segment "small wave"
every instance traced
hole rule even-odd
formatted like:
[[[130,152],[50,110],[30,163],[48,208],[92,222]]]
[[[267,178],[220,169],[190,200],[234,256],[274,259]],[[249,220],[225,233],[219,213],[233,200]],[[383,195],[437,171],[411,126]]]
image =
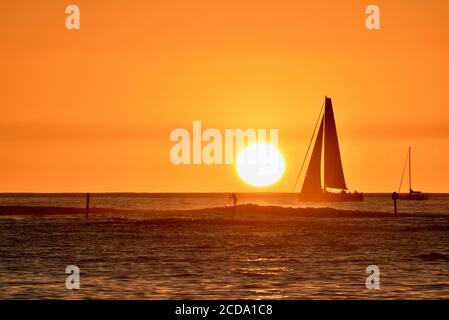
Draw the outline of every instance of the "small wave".
[[[191,219],[217,217],[221,218],[225,217],[227,218],[258,217],[262,216],[269,217],[317,217],[334,218],[338,217],[349,218],[366,218],[393,217],[392,213],[336,209],[328,207],[324,208],[314,208],[310,207],[302,208],[278,206],[270,206],[251,204],[242,204],[244,205],[205,208],[199,209],[159,210],[118,209],[94,207],[90,209],[89,214],[94,217],[113,214],[121,216],[116,221],[126,220],[125,215],[134,215],[138,214],[141,218],[157,215],[158,219],[169,216],[185,219],[187,218]],[[85,215],[85,209],[74,207],[4,206],[0,206],[0,215],[6,216],[25,215],[37,216],[58,215]],[[401,213],[400,217],[443,217],[442,215],[434,214],[423,214],[422,215]],[[447,219],[447,215],[443,215]]]
[[[413,256],[416,258],[418,258],[427,261],[449,261],[449,254],[442,254],[434,252],[432,252],[428,254],[424,254]]]

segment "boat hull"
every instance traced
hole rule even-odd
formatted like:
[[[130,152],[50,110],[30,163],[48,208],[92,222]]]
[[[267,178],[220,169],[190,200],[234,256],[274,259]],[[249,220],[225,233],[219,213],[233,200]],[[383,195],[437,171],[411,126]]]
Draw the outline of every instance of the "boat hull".
[[[399,194],[398,197],[399,200],[412,201],[417,201],[428,200],[428,194],[424,193],[410,193],[408,194]]]
[[[299,201],[320,202],[350,202],[363,201],[364,199],[363,193],[342,193],[323,192],[318,194],[307,194],[299,193]]]

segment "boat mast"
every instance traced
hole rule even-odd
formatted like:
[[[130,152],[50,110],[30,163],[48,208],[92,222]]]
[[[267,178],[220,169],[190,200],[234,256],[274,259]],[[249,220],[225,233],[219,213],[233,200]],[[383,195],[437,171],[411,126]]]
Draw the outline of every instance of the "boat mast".
[[[411,178],[411,147],[409,147],[409,192],[413,191],[412,190],[411,185],[412,176]]]
[[[325,137],[326,125],[326,116],[325,118],[326,112],[324,112],[323,115],[323,153],[321,161],[322,165],[323,163],[322,167],[324,168],[324,159],[326,150],[324,146]],[[325,193],[327,192],[326,188],[325,171],[324,169],[322,173],[323,177],[323,192]],[[327,95],[326,97],[325,95],[325,99],[324,106],[326,103]]]

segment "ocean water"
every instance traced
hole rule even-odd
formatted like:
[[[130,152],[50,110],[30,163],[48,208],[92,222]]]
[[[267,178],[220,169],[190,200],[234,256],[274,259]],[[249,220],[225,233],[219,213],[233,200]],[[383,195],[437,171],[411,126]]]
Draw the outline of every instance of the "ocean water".
[[[399,212],[413,215],[405,217],[345,217],[308,217],[285,213],[275,207],[250,213],[242,209],[222,208],[233,203],[229,194],[91,194],[91,207],[130,210],[90,215],[89,219],[75,215],[33,216],[29,215],[0,216],[0,298],[38,299],[49,298],[74,299],[92,298],[109,299],[321,299],[449,299],[449,195],[432,195],[428,201],[400,201]],[[249,203],[282,207],[332,207],[350,210],[392,212],[392,201],[389,195],[368,195],[363,203],[301,203],[292,194],[238,194],[239,204]],[[3,194],[0,198],[0,205],[84,207],[85,196],[81,194],[35,194],[31,195]],[[67,265],[77,265],[81,270],[80,290],[66,290]],[[370,290],[365,287],[368,265],[377,265],[380,270],[380,290]]]
[[[157,210],[163,211],[172,210],[184,210],[220,207],[231,205],[233,200],[230,193],[121,193],[106,193],[102,194],[91,194],[90,201],[90,207],[152,211]],[[329,207],[348,210],[362,211],[393,212],[393,203],[390,194],[366,194],[363,202],[322,203],[316,202],[299,202],[297,195],[292,193],[239,193],[238,198],[238,204],[253,204],[289,207]],[[0,206],[11,205],[72,207],[85,208],[86,194],[0,194]],[[449,214],[449,194],[431,194],[429,201],[399,201],[398,207],[399,212],[423,214],[429,213],[440,214]]]

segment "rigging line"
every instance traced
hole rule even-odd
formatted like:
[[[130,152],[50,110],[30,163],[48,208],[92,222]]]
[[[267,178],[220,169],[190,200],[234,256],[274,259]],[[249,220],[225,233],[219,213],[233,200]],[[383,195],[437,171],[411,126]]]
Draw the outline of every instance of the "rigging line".
[[[407,164],[409,160],[409,155],[407,154],[406,162],[405,162],[401,178],[399,187],[398,192],[399,194],[401,189],[401,188],[405,172]]]
[[[310,141],[307,149],[306,154],[304,158],[298,175],[295,182],[292,193],[293,192],[294,192],[296,188],[298,182],[305,164],[313,139],[315,135],[316,130],[324,107],[325,102],[323,102],[319,115],[319,116],[315,125],[315,127]]]

